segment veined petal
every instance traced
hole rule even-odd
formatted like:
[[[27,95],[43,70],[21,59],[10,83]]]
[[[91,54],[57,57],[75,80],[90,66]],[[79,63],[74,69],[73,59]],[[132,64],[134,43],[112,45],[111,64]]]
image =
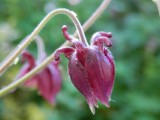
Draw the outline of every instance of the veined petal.
[[[50,71],[52,82],[53,83],[51,88],[50,93],[53,98],[53,103],[55,103],[55,98],[59,91],[60,91],[61,87],[61,76],[59,68],[58,70],[57,62],[56,64],[54,60],[52,63],[48,65],[48,67]]]
[[[95,113],[95,109],[94,106],[97,106],[97,102],[96,98],[93,93],[92,89],[88,80],[88,76],[86,71],[82,64],[79,62],[76,56],[76,53],[74,53],[70,56],[69,63],[69,74],[73,84],[79,91],[80,93],[84,95],[86,99],[93,114]]]
[[[93,47],[88,48],[86,55],[85,68],[87,72],[88,76],[88,79],[91,86],[93,90],[95,95],[102,103],[108,107],[109,107],[109,102],[112,91],[114,80],[114,65],[112,61],[111,63],[111,59],[110,59],[103,54],[105,53],[103,53],[97,49],[98,48],[91,46]]]
[[[53,83],[53,82],[50,71],[48,68],[49,67],[46,68],[42,71],[39,73],[38,74],[38,78],[39,78],[37,82],[38,86],[37,84],[38,90],[39,90],[41,95],[50,103],[53,104],[53,99],[54,99],[51,94],[50,90],[52,89]]]

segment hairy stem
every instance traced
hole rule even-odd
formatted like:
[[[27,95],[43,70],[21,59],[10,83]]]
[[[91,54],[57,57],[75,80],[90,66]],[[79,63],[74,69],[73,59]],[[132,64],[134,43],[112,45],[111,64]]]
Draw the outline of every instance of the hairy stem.
[[[50,12],[39,24],[29,36],[24,42],[21,43],[23,44],[19,44],[17,48],[1,63],[0,68],[0,73],[11,64],[22,51],[24,49],[31,43],[33,39],[41,30],[48,22],[51,18],[58,14],[64,14],[70,17],[76,27],[77,31],[78,31],[78,35],[80,39],[87,47],[88,45],[88,44],[82,28],[80,23],[74,12],[63,8],[59,8],[61,9],[57,9]]]
[[[40,65],[36,67],[28,73],[23,77],[17,80],[5,87],[0,90],[0,96],[6,95],[8,93],[13,89],[14,89],[19,85],[25,81],[29,79],[42,69],[47,66],[50,62],[54,60],[54,54],[56,53],[54,53],[52,54],[45,59],[41,64],[42,65]],[[101,14],[108,5],[109,4],[111,0],[104,0],[100,6],[94,13],[85,23],[83,26],[83,29],[86,30],[92,25]],[[69,44],[69,42],[65,42],[65,43],[61,45],[61,47],[65,46]],[[75,33],[74,36],[75,38],[77,35],[77,33]],[[91,25],[89,21],[91,21],[92,24]]]

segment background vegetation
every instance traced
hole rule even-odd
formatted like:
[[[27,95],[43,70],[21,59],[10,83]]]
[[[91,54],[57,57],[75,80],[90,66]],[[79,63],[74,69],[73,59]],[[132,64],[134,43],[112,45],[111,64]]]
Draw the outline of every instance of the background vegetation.
[[[49,105],[42,97],[38,95],[36,90],[27,89],[27,88],[20,87],[13,93],[0,98],[0,120],[77,120],[152,120],[158,120],[160,117],[160,41],[160,18],[155,4],[149,0],[113,0],[109,6],[102,15],[86,33],[87,38],[89,40],[92,34],[97,31],[109,31],[113,33],[113,47],[110,49],[114,55],[116,66],[116,75],[115,84],[112,96],[111,106],[108,110],[104,105],[99,104],[99,109],[96,109],[96,114],[92,115],[84,98],[73,86],[67,74],[67,59],[62,55],[63,60],[61,66],[63,78],[63,84],[61,92],[57,95],[57,103],[53,106]],[[101,1],[91,0],[0,0],[0,57],[1,61],[9,54],[24,37],[32,32],[32,31],[47,13],[53,9],[62,7],[70,9],[76,12],[82,24],[87,20],[87,19],[95,10],[97,8]],[[65,24],[69,26],[71,34],[75,29],[70,20],[65,15],[59,15],[50,21],[40,34],[44,40],[46,46],[46,50],[49,55],[64,42],[64,39],[61,32],[61,26]],[[1,88],[11,82],[14,78],[21,66],[20,61],[17,65],[13,65],[0,78],[0,86]],[[28,48],[36,57],[37,49],[35,43],[33,42]],[[80,1],[76,4],[72,3],[76,1]]]

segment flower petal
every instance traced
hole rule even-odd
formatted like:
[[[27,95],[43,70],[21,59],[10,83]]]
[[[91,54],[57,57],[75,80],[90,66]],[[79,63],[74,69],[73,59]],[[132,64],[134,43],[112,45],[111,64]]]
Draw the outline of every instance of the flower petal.
[[[88,76],[86,71],[82,64],[77,60],[76,53],[73,53],[70,58],[69,61],[69,74],[72,81],[72,82],[77,89],[78,89],[80,93],[84,95],[86,99],[93,114],[95,113],[95,109],[94,106],[97,106],[97,101],[93,93],[92,89],[88,80]]]
[[[88,76],[88,79],[94,92],[94,93],[99,100],[105,105],[108,107],[109,107],[109,102],[112,91],[114,80],[114,66],[113,62],[110,61],[112,60],[107,57],[100,51],[95,47],[90,47],[89,49],[88,47],[86,58],[85,64],[85,68],[87,72]]]

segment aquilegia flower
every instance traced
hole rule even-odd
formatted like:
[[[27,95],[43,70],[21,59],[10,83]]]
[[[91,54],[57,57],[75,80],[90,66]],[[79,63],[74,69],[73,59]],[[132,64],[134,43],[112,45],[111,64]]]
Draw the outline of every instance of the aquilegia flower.
[[[55,103],[55,97],[60,90],[61,86],[61,80],[60,69],[59,71],[58,66],[59,62],[57,61],[53,61],[45,68],[40,72],[35,75],[30,79],[24,83],[25,86],[30,87],[36,87],[41,95],[50,103],[53,104]],[[43,59],[35,61],[34,57],[29,52],[25,51],[22,54],[22,61],[26,61],[26,62],[22,68],[21,68],[20,72],[17,77],[18,78],[22,77],[23,76],[30,71],[35,67],[41,63]]]
[[[72,43],[72,47],[66,47],[57,49],[56,53],[55,54],[55,59],[58,60],[61,53],[64,53],[69,60],[69,66],[68,64],[69,73],[71,80],[73,84],[78,90],[80,93],[84,95],[86,99],[93,114],[95,113],[95,106],[98,107],[97,103],[97,99],[98,100],[106,106],[109,107],[109,103],[111,95],[114,82],[115,70],[114,61],[111,52],[104,46],[110,47],[112,46],[112,42],[108,39],[112,37],[111,33],[102,32],[98,32],[93,35],[91,39],[91,44],[90,46],[86,46],[83,42],[69,35],[67,31],[67,26],[63,26],[62,29],[65,39]]]

